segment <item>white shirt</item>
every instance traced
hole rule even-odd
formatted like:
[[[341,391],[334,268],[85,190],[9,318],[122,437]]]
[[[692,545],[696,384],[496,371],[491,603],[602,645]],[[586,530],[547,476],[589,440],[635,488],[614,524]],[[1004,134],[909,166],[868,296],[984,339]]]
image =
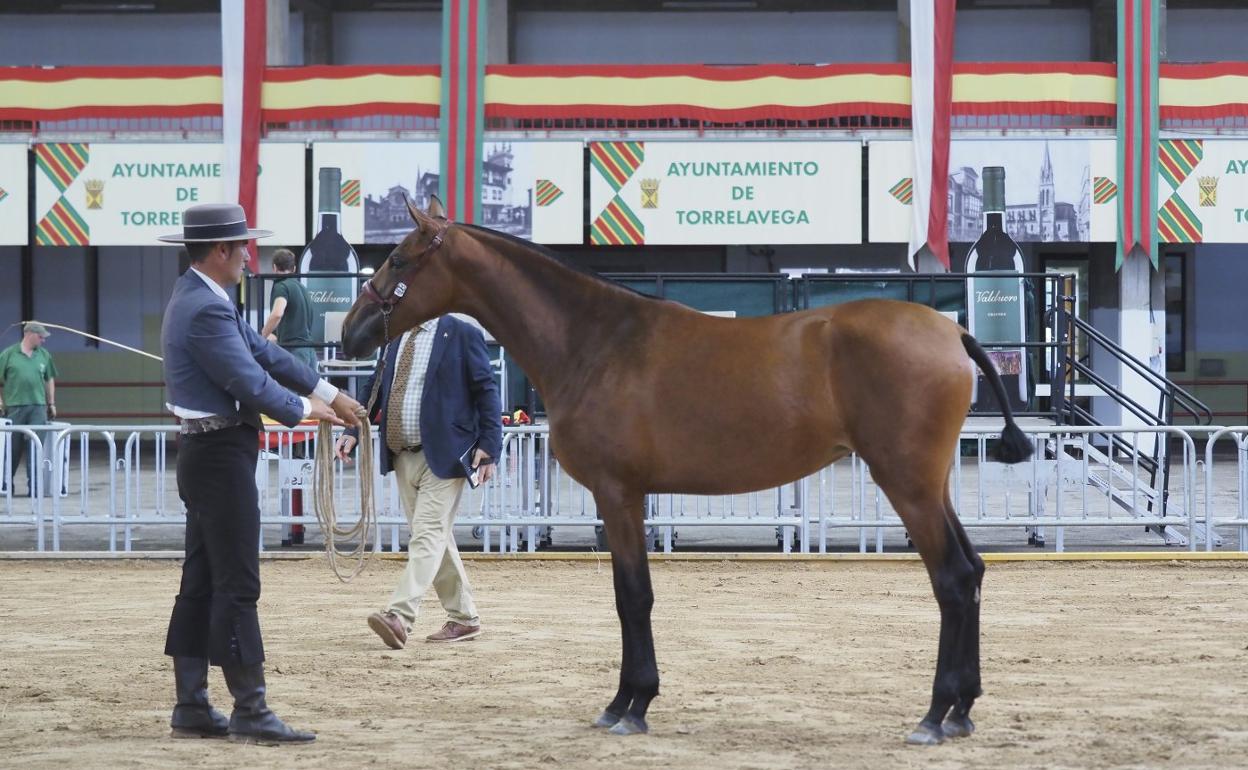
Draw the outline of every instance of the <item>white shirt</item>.
[[[434,318],[405,333],[399,340],[399,357],[412,334],[416,336],[413,351],[413,360],[406,390],[397,415],[401,421],[400,437],[404,446],[412,446],[422,443],[420,431],[420,410],[422,394],[439,319]],[[396,368],[399,360],[396,356]]]
[[[337,388],[322,378],[318,382],[311,394],[328,403],[332,402],[339,392]],[[189,269],[203,280],[213,293],[232,306],[233,304],[224,289],[214,280],[192,266]],[[214,416],[210,413],[190,409],[166,403],[166,407],[181,419],[196,419]],[[303,406],[303,417],[307,418],[311,412],[311,403],[307,397],[299,396]]]

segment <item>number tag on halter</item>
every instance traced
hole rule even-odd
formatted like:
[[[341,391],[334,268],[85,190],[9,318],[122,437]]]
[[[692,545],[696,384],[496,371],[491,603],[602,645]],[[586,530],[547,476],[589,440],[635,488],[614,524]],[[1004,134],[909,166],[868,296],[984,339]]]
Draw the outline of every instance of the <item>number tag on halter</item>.
[[[400,299],[404,296],[407,290],[407,287],[405,283],[400,282],[396,287],[394,293],[395,298]]]

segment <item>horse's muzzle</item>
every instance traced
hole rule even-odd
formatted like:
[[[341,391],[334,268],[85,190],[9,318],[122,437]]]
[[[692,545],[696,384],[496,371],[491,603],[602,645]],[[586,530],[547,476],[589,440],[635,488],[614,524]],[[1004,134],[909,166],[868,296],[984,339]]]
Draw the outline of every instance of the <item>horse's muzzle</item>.
[[[345,320],[342,331],[342,351],[348,358],[361,359],[371,355],[383,342],[382,315],[377,305],[359,307]]]

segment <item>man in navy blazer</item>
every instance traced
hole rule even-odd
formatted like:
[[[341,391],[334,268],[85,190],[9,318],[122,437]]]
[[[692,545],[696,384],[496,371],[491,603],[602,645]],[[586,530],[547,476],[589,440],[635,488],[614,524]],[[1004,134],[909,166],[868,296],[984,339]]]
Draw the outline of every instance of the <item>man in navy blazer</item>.
[[[480,483],[489,482],[502,447],[501,403],[483,337],[477,327],[451,316],[442,316],[413,328],[387,347],[380,390],[369,419],[380,422],[381,446],[379,468],[382,474],[395,470],[400,493],[411,528],[407,566],[387,609],[370,615],[368,625],[393,649],[401,649],[418,614],[420,601],[432,585],[449,617],[441,630],[425,638],[432,642],[468,641],[481,633],[481,625],[451,529],[467,475],[476,467]],[[350,428],[338,442],[338,455],[345,459],[355,446],[357,432]],[[376,372],[361,392],[371,394]]]
[[[178,490],[186,508],[185,554],[181,583],[169,623],[165,653],[173,657],[177,701],[171,721],[174,737],[203,738],[228,737],[234,741],[270,744],[311,742],[316,734],[291,729],[268,708],[265,700],[264,653],[256,607],[261,588],[258,555],[260,524],[255,474],[262,412],[290,427],[309,417],[338,424],[358,424],[359,404],[247,325],[225,289],[240,282],[249,240],[271,234],[248,228],[241,205],[206,203],[183,212],[183,234],[160,237],[162,241],[186,244],[192,265],[178,280],[165,311],[161,334],[168,407],[182,420],[177,462]],[[208,665],[220,665],[235,703],[229,722],[208,703],[207,679]]]

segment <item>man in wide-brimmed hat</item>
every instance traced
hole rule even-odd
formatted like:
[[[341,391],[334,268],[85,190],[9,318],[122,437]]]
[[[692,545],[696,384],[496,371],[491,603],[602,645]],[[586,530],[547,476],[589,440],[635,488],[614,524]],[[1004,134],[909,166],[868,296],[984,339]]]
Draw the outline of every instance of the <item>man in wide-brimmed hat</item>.
[[[178,491],[187,509],[185,551],[181,583],[170,621],[164,654],[173,656],[177,701],[171,721],[174,737],[228,737],[232,740],[270,744],[311,742],[316,734],[292,729],[267,708],[265,699],[264,654],[256,607],[260,591],[258,551],[260,525],[255,473],[262,412],[290,427],[309,417],[338,424],[358,424],[359,404],[246,324],[226,290],[241,282],[249,241],[272,233],[248,228],[241,205],[207,204],[188,208],[182,216],[183,233],[160,237],[161,241],[186,244],[191,268],[178,279],[163,318],[162,345],[169,408],[182,420],[177,467]],[[210,706],[207,694],[208,665],[220,665],[235,703],[229,722]]]

